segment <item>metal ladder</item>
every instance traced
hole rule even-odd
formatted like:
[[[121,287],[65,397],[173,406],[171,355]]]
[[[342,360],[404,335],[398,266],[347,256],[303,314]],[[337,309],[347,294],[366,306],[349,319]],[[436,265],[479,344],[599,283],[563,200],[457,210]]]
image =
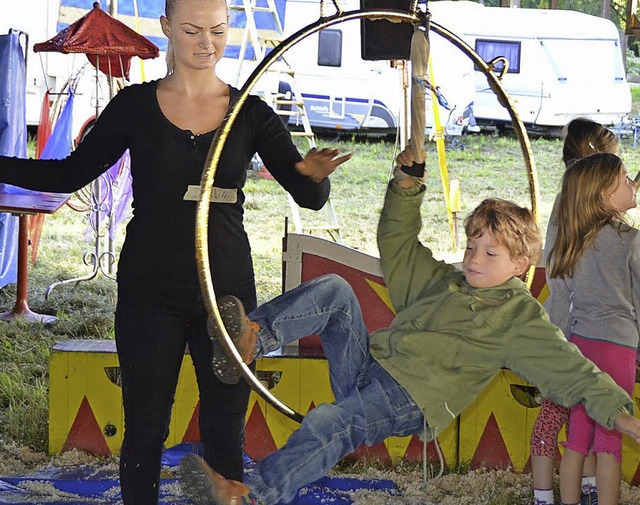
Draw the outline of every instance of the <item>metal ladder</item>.
[[[284,32],[274,0],[266,0],[267,6],[256,6],[257,0],[231,0],[228,10],[244,12],[246,20],[238,57],[239,61],[236,84],[239,88],[247,48],[250,43],[253,48],[255,61],[260,61],[265,58],[269,50],[275,48],[284,38]],[[294,76],[295,72],[283,56],[279,61],[271,65],[267,71],[278,75],[280,84],[278,91],[274,91],[263,97],[281,118],[285,124],[290,124],[290,119],[295,117],[295,126],[302,128],[290,132],[293,138],[306,138],[309,148],[316,148],[315,136],[312,130],[302,95],[297,86]],[[328,216],[328,224],[305,224],[302,219],[299,207],[291,195],[287,194],[296,233],[326,232],[336,242],[341,243],[342,239],[336,214],[329,196],[324,208]],[[258,29],[255,20],[255,13],[270,13],[273,29]]]

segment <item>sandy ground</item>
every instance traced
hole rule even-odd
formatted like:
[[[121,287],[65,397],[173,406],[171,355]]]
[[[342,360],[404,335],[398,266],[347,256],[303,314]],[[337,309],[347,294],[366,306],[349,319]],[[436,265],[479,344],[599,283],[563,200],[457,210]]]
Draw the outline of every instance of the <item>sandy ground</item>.
[[[355,505],[488,505],[496,502],[502,505],[528,505],[532,502],[531,491],[531,478],[529,474],[517,474],[508,470],[478,470],[463,474],[450,474],[424,483],[422,467],[414,465],[402,465],[391,468],[369,467],[361,463],[336,473],[337,476],[392,480],[401,491],[401,496],[393,496],[384,492],[362,491],[351,493]],[[0,477],[23,476],[52,467],[61,468],[77,466],[88,466],[101,473],[117,474],[117,458],[99,459],[78,451],[70,451],[53,457],[24,448],[0,442]],[[38,482],[25,482],[21,487],[39,496],[38,504],[64,498],[66,493],[61,493],[49,485]],[[640,488],[622,483],[619,505],[640,505]],[[177,497],[182,496],[178,485],[164,490]],[[166,468],[163,476],[170,478],[175,476],[173,469]],[[107,494],[117,494],[118,490],[113,488]],[[94,503],[104,503],[101,499]],[[504,498],[498,501],[499,495]],[[70,499],[73,495],[66,495]]]

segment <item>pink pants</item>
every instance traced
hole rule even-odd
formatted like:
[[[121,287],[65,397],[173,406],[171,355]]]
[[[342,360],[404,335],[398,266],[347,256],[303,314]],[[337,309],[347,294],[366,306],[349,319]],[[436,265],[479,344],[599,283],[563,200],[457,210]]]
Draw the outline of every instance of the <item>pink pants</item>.
[[[589,359],[604,372],[608,373],[619,386],[632,395],[635,381],[635,369],[636,349],[629,348],[603,341],[588,339],[572,334],[569,339],[573,343],[579,348],[585,357]],[[598,424],[592,419],[588,417],[582,403],[572,407],[570,415],[570,429],[564,446],[586,456],[590,449],[595,453],[609,453],[614,455],[617,461],[621,462],[622,448],[622,435],[616,430],[610,430]]]

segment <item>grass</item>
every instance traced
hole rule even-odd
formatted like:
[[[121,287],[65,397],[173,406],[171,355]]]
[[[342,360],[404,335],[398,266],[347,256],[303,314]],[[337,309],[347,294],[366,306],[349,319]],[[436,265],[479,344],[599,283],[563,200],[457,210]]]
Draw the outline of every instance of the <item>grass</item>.
[[[48,386],[48,357],[55,342],[68,339],[113,338],[113,314],[116,295],[115,283],[101,276],[73,287],[69,285],[57,287],[46,301],[43,293],[53,281],[81,276],[90,269],[82,263],[82,255],[92,247],[83,241],[87,217],[66,207],[46,218],[37,263],[29,269],[29,304],[33,311],[57,315],[58,323],[48,326],[17,321],[0,325],[0,440],[40,451],[47,450]],[[324,138],[318,144],[356,151],[356,156],[332,176],[332,201],[342,227],[343,242],[348,246],[376,255],[375,232],[386,185],[396,151],[393,143],[386,141],[340,140]],[[497,196],[528,204],[530,198],[520,147],[512,136],[474,135],[461,138],[457,146],[447,151],[450,178],[460,180],[462,217],[486,196]],[[251,174],[245,189],[247,197],[245,222],[253,250],[259,301],[263,302],[281,293],[281,242],[289,209],[285,193],[276,182]],[[429,143],[428,158],[429,176],[427,193],[422,210],[424,224],[420,240],[432,246],[437,256],[450,257],[453,252],[434,147]],[[556,139],[534,139],[532,143],[540,185],[540,221],[544,229],[563,169],[560,162],[561,142]],[[623,139],[623,154],[633,175],[640,167],[629,139]],[[15,284],[0,289],[0,304],[7,311],[15,302]],[[323,218],[323,213],[302,212],[303,220],[316,223]],[[123,241],[120,232],[118,246]]]
[[[375,231],[387,181],[396,152],[393,143],[380,141],[374,142],[323,139],[319,145],[356,150],[356,156],[332,176],[332,202],[342,227],[341,234],[345,245],[376,256]],[[483,199],[489,196],[497,196],[530,206],[530,195],[520,147],[512,136],[484,135],[464,136],[457,148],[448,150],[447,157],[450,179],[460,180],[462,208],[458,216],[462,218]],[[258,280],[259,297],[262,302],[280,292],[280,272],[272,268],[274,255],[279,258],[285,218],[289,211],[284,191],[275,183],[259,177],[250,177],[246,187],[247,205],[246,227],[252,240]],[[434,145],[430,143],[427,162],[429,173],[426,198],[422,208],[424,226],[420,237],[423,242],[430,245],[439,257],[460,257],[453,250]],[[544,232],[555,194],[558,190],[562,172],[560,139],[539,139],[531,140],[540,188],[539,219]],[[630,173],[635,174],[640,167],[637,157],[632,155],[631,140],[623,139],[622,148]],[[304,222],[329,222],[325,214],[301,211]],[[464,246],[463,232],[461,227],[459,242]],[[270,226],[264,226],[267,215]]]
[[[37,263],[29,267],[29,304],[33,311],[57,315],[58,323],[48,326],[18,321],[0,325],[0,438],[43,451],[47,446],[47,409],[48,359],[50,350],[57,341],[68,339],[113,338],[113,313],[116,295],[115,283],[101,275],[90,281],[55,288],[47,301],[43,293],[52,282],[77,277],[90,271],[81,258],[92,246],[83,241],[87,216],[65,207],[54,215],[46,217]],[[376,256],[375,231],[385,189],[395,152],[394,144],[386,141],[336,140],[320,139],[320,145],[356,150],[356,156],[332,176],[332,201],[341,225],[343,244]],[[461,139],[456,149],[449,149],[447,153],[450,179],[460,179],[462,217],[486,196],[500,196],[527,205],[530,199],[519,143],[511,136],[472,135]],[[245,223],[252,244],[259,300],[263,302],[281,293],[281,244],[285,226],[285,216],[291,214],[285,192],[277,183],[255,175],[249,176],[245,190],[247,197]],[[424,225],[420,237],[441,257],[455,258],[433,144],[429,145],[428,160],[429,174],[427,194],[422,209]],[[540,221],[544,229],[562,172],[560,160],[561,142],[556,139],[531,140],[540,184]],[[0,302],[7,311],[15,301],[15,284],[0,289]],[[630,140],[623,140],[623,151],[633,173],[640,168],[631,150]],[[301,211],[303,221],[316,223],[326,218],[324,212],[316,213]]]
[[[633,86],[629,89],[631,89],[632,102],[633,104],[631,114],[633,115],[637,115],[638,113],[638,103],[640,103],[640,86]]]

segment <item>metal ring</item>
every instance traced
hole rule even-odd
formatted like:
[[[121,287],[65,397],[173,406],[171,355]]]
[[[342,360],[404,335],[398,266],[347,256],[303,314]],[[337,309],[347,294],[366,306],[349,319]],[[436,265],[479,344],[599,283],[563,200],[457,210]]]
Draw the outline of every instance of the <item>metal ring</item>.
[[[198,274],[204,301],[207,311],[215,321],[214,327],[216,335],[228,356],[240,370],[243,377],[258,394],[280,412],[295,421],[300,422],[304,416],[291,408],[274,396],[256,377],[242,359],[226,330],[219,313],[210,269],[208,239],[208,229],[210,202],[214,179],[222,151],[231,129],[252,88],[267,69],[291,47],[305,38],[325,28],[343,22],[356,19],[384,19],[394,22],[407,22],[417,25],[426,26],[452,43],[468,56],[486,76],[490,86],[498,98],[499,102],[507,108],[511,117],[514,129],[522,149],[528,176],[531,199],[531,209],[537,222],[538,196],[538,181],[530,143],[526,130],[501,83],[487,63],[467,43],[445,28],[433,22],[428,22],[427,16],[421,12],[409,13],[391,9],[362,9],[348,12],[341,11],[331,17],[324,17],[298,31],[283,41],[269,53],[250,75],[240,91],[240,96],[218,128],[210,146],[201,179],[201,192],[196,211],[196,259]]]

